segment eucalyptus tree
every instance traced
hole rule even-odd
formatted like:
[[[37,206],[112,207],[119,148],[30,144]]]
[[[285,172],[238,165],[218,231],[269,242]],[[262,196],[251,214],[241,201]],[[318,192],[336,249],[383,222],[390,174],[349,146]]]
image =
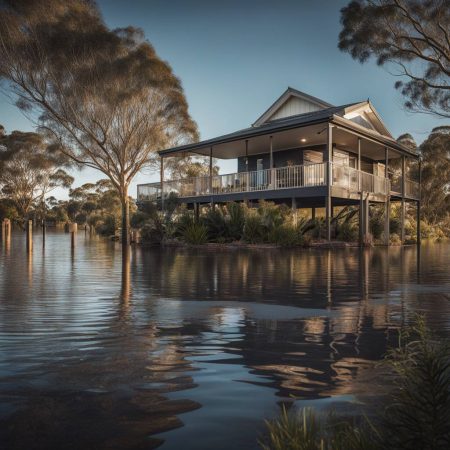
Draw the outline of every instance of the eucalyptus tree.
[[[363,63],[373,57],[379,66],[386,66],[398,77],[395,86],[405,98],[405,107],[412,111],[429,113],[450,118],[450,0],[354,0],[341,10],[342,29],[339,36],[339,48],[351,54],[353,58]]]
[[[11,201],[17,211],[20,220],[26,220],[32,208],[39,211],[45,203],[45,196],[58,187],[69,188],[74,180],[63,168],[68,164],[68,159],[51,144],[48,144],[42,135],[35,133],[14,131],[10,134],[3,134],[0,138],[0,159],[1,163],[0,176],[0,186],[1,194]]]
[[[94,2],[87,0],[42,0],[38,2],[23,0],[3,0],[0,9],[0,76],[3,80],[3,88],[15,99],[18,106],[32,118],[37,118],[40,128],[45,131],[76,164],[93,168],[107,176],[119,195],[122,208],[122,243],[129,243],[129,186],[136,174],[144,168],[157,165],[156,151],[167,146],[188,142],[197,138],[197,129],[188,112],[188,107],[180,81],[173,73],[171,67],[159,58],[151,44],[145,40],[141,31],[132,27],[110,30],[104,22]]]

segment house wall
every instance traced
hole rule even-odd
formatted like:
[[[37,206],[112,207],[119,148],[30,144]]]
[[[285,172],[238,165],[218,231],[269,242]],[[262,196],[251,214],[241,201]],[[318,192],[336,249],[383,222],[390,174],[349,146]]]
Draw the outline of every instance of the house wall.
[[[287,117],[295,115],[317,111],[323,109],[323,107],[299,98],[295,97],[291,97],[288,101],[283,104],[268,120],[273,120]]]
[[[325,154],[326,148],[323,144],[318,146],[292,149],[284,151],[278,151],[273,153],[274,165],[275,168],[280,167],[285,167],[289,165],[288,162],[290,161],[292,165],[300,165],[304,164],[303,156],[303,152],[307,150],[321,151],[324,156],[323,160],[326,160]],[[263,169],[270,169],[270,153],[254,155],[248,156],[248,171],[257,171],[257,159],[263,159]],[[374,173],[373,165],[374,161],[361,155],[361,170],[370,173]],[[246,162],[245,164],[246,157],[238,157],[238,172],[243,172],[247,171]],[[357,157],[357,153],[349,152],[351,156]]]

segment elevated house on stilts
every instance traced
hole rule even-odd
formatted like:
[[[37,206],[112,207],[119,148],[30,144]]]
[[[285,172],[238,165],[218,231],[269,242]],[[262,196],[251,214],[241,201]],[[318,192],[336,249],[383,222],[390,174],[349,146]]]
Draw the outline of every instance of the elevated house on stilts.
[[[245,201],[251,204],[261,199],[290,204],[294,208],[310,208],[312,217],[318,208],[324,208],[327,237],[331,240],[331,229],[330,224],[335,206],[360,205],[360,241],[369,231],[369,207],[371,203],[384,204],[386,209],[384,235],[387,244],[390,236],[389,227],[390,202],[401,203],[401,240],[405,237],[405,209],[407,201],[417,203],[418,218],[420,214],[420,181],[408,178],[412,164],[419,162],[419,156],[415,151],[398,143],[392,136],[369,100],[336,106],[289,87],[254,123],[251,127],[211,139],[160,151],[161,163],[161,179],[159,183],[142,184],[138,186],[138,201],[163,200],[172,193],[176,194],[181,202],[196,209],[203,204],[214,204]],[[209,176],[173,180],[164,178],[164,160],[171,157],[184,157],[188,155],[209,157]],[[213,159],[237,159],[237,172],[217,175],[213,171]]]

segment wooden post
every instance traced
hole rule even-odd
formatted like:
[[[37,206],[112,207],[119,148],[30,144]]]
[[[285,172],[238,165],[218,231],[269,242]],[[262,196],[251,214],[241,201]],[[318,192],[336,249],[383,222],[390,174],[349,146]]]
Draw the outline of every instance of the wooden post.
[[[161,156],[160,167],[160,175],[161,195],[161,208],[163,212],[164,210],[164,160],[163,156]]]
[[[74,249],[75,247],[76,239],[77,227],[77,223],[71,223],[69,226],[69,231],[71,235],[71,248]]]
[[[273,136],[270,136],[270,166],[269,164],[270,169],[273,169]]]
[[[32,238],[33,232],[33,222],[32,220],[28,220],[27,222],[26,229],[26,244],[27,252],[32,252],[33,244],[33,236]]]
[[[358,137],[357,141],[358,157],[357,163],[358,175],[358,190],[361,191],[361,172],[360,174],[361,168],[361,138]]]
[[[359,243],[361,247],[364,243],[364,194],[361,190],[360,194],[359,209]]]
[[[311,219],[314,220],[315,220],[316,216],[316,209],[317,208],[313,207],[311,209]]]
[[[417,202],[417,223],[416,227],[417,231],[416,242],[417,240],[417,246],[420,247],[421,243],[421,186],[422,176],[421,172],[422,168],[422,161],[420,157],[418,165],[419,191],[419,198]]]
[[[402,194],[401,201],[401,237],[400,235],[401,242],[403,245],[405,238],[405,220],[406,212],[405,195],[406,167],[406,160],[405,156],[402,156],[402,177],[401,196]]]
[[[387,185],[386,199],[385,206],[385,216],[384,231],[384,235],[385,245],[390,245],[390,188],[389,181],[387,181],[386,181]],[[389,176],[388,168],[389,156],[389,151],[388,147],[385,147],[385,178],[388,180]]]
[[[44,218],[42,221],[42,241],[43,247],[45,247],[46,233],[46,222]]]
[[[195,202],[194,205],[194,211],[195,221],[198,222],[199,220],[199,203]]]
[[[291,205],[293,216],[293,220],[295,227],[297,224],[297,209],[296,198],[294,197],[292,197],[291,201]]]
[[[331,215],[332,201],[331,196],[332,174],[332,167],[331,163],[332,153],[332,128],[331,124],[328,124],[327,133],[327,148],[326,152],[327,156],[327,195],[325,200],[326,216],[326,239],[331,242]]]

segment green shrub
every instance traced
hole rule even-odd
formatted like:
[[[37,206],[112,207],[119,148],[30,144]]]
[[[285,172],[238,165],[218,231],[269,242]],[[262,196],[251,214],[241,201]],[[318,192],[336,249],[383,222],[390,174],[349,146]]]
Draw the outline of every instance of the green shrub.
[[[234,202],[227,205],[228,216],[227,227],[228,228],[227,233],[231,240],[239,240],[242,238],[244,230],[246,212],[245,211],[245,206]]]
[[[302,244],[302,238],[297,228],[290,224],[284,224],[272,229],[269,233],[268,242],[273,243],[278,245],[290,247],[295,246]]]
[[[348,242],[352,242],[357,240],[358,238],[358,230],[354,225],[349,222],[345,222],[339,226],[337,237],[339,239]]]
[[[193,245],[200,245],[206,243],[208,240],[208,230],[206,226],[200,223],[196,223],[194,222],[186,227],[183,233],[183,237],[186,243]]]
[[[368,422],[357,424],[353,420],[338,421],[332,416],[322,419],[314,413],[312,409],[307,408],[297,411],[288,412],[284,406],[278,419],[266,421],[267,435],[260,442],[261,447],[266,450],[379,450],[379,439],[376,433],[370,426]]]
[[[160,216],[156,213],[155,217],[148,219],[141,228],[141,242],[147,244],[152,245],[156,245],[161,244],[166,236],[166,232],[165,225],[162,220]]]
[[[208,234],[209,239],[212,241],[222,240],[226,240],[228,235],[228,231],[227,222],[224,214],[221,207],[216,207],[208,210],[206,214],[201,217],[201,223],[206,227]]]
[[[446,340],[439,340],[433,335],[422,317],[417,317],[415,325],[404,333],[400,335],[398,348],[392,350],[387,354],[386,362],[388,366],[394,373],[394,387],[389,396],[389,400],[382,423],[385,449],[447,449],[450,442],[450,343]]]
[[[186,229],[190,226],[194,224],[195,224],[195,218],[193,212],[186,210],[185,210],[177,217],[174,223],[174,236],[177,237],[183,237]]]
[[[370,222],[369,224],[371,233],[375,239],[379,239],[382,237],[384,230],[384,217],[381,215],[376,215],[370,218]]]
[[[131,216],[130,220],[130,224],[132,228],[141,228],[145,223],[151,216],[151,215],[147,213],[142,211],[137,211]],[[155,211],[152,215],[152,216],[156,213]]]
[[[264,229],[260,215],[252,213],[250,213],[246,216],[243,232],[243,237],[246,242],[251,243],[259,243],[263,242],[264,238]]]
[[[114,235],[117,227],[116,226],[116,218],[113,216],[109,215],[104,217],[96,224],[95,228],[97,233],[103,236],[109,236]]]

